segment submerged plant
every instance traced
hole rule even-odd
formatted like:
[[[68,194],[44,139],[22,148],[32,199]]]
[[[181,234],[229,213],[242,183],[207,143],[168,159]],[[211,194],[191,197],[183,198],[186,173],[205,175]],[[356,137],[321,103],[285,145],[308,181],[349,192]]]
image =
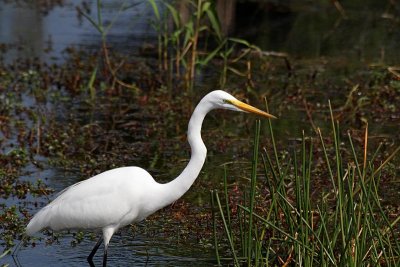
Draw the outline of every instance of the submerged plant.
[[[290,264],[301,266],[398,266],[400,253],[399,226],[400,215],[390,216],[380,202],[379,191],[385,166],[400,149],[400,146],[382,163],[377,165],[376,161],[380,146],[369,161],[367,157],[368,139],[368,129],[365,130],[364,150],[359,155],[350,134],[347,135],[348,141],[346,151],[340,138],[339,124],[335,122],[331,110],[333,139],[332,148],[328,146],[319,129],[316,140],[302,136],[300,151],[293,152],[292,157],[280,157],[276,148],[271,121],[269,127],[272,144],[272,157],[266,149],[262,155],[266,188],[257,189],[256,181],[260,179],[257,175],[258,143],[261,125],[257,124],[255,139],[250,191],[244,195],[243,204],[238,204],[236,216],[231,216],[229,202],[223,203],[218,193],[212,193],[212,199],[214,214],[214,224],[218,225],[217,214],[221,218],[225,234],[222,238],[214,228],[215,244],[218,264],[225,260],[232,261],[235,266],[286,266]],[[326,176],[325,187],[320,189],[319,197],[314,197],[313,182],[316,175]],[[319,150],[326,162],[317,167],[313,157]],[[223,258],[220,251],[223,247],[228,248],[230,256]],[[256,201],[260,201],[270,199],[265,206],[255,205]],[[222,246],[222,240],[227,240],[227,246]],[[225,190],[225,200],[230,197]]]

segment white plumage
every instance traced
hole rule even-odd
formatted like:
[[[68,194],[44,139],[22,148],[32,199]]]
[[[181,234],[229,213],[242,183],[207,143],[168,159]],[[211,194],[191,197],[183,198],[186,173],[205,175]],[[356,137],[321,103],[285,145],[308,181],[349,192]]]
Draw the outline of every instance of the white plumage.
[[[170,204],[181,197],[191,186],[199,174],[205,160],[207,151],[201,137],[201,128],[205,115],[210,111],[217,108],[255,113],[270,118],[274,118],[274,116],[241,102],[226,92],[218,90],[210,93],[204,97],[196,107],[189,122],[188,131],[188,139],[191,149],[191,157],[187,166],[177,178],[166,184],[157,183],[147,171],[138,167],[125,167],[109,170],[84,181],[75,184],[63,190],[53,201],[36,213],[27,226],[26,233],[31,235],[45,228],[57,231],[68,229],[102,229],[105,247],[103,258],[103,266],[106,266],[107,258],[107,248],[112,235],[120,228],[132,223],[140,221],[156,211]],[[91,263],[94,255],[102,241],[101,237],[87,259]]]
[[[27,226],[27,234],[31,235],[45,227],[57,231],[65,229],[94,229],[103,228],[105,224],[119,228],[127,225],[132,222],[139,221],[148,215],[146,211],[137,208],[147,206],[147,203],[152,203],[151,199],[157,191],[162,192],[161,188],[161,184],[156,183],[149,173],[138,167],[125,167],[111,170],[104,172],[89,179],[78,183],[67,188],[52,202],[37,213]],[[140,184],[140,188],[136,185]],[[150,206],[147,211],[152,208]]]

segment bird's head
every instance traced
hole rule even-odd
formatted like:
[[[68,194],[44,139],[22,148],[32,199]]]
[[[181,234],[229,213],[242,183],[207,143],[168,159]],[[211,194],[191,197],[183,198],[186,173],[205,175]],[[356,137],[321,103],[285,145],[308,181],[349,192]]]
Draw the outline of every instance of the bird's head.
[[[263,116],[269,118],[276,118],[276,117],[268,113],[256,108],[241,101],[240,101],[228,93],[224,91],[220,90],[216,90],[209,93],[205,98],[206,99],[212,104],[214,109],[226,109],[236,111],[252,113]]]

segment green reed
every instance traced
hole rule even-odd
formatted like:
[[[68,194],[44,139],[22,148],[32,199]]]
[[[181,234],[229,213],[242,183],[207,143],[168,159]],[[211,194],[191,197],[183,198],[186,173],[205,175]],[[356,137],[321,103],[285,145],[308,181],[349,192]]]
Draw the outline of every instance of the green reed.
[[[216,36],[216,40],[222,40],[222,37],[219,22],[212,1],[204,0],[197,0],[177,1],[173,3],[166,1],[160,1],[159,5],[155,0],[148,0],[153,10],[155,17],[153,25],[158,35],[158,52],[159,66],[160,70],[167,74],[167,79],[170,81],[173,77],[182,78],[188,89],[192,89],[195,76],[196,66],[206,64],[214,57],[221,46],[219,41],[216,48],[209,52],[207,47],[208,42],[204,41],[203,47],[200,47],[200,37]]]
[[[107,37],[109,32],[119,17],[121,13],[141,3],[136,3],[131,5],[127,5],[126,0],[121,4],[117,12],[108,23],[105,23],[102,16],[103,7],[102,0],[96,0],[96,15],[97,16],[93,17],[78,8],[78,12],[97,30],[101,37],[101,47],[103,54],[103,64],[106,70],[108,71],[112,78],[111,84],[114,89],[114,85],[116,85],[136,91],[140,89],[134,84],[129,84],[125,82],[118,78],[117,72],[119,67],[121,66],[122,62],[116,63],[112,62],[107,44]],[[88,83],[86,87],[90,94],[91,100],[94,100],[96,93],[95,83],[98,71],[98,66],[95,66],[92,72]]]
[[[232,65],[243,60],[246,56],[255,51],[261,53],[259,48],[242,39],[236,38],[229,38],[223,34],[215,5],[215,1],[205,0],[163,1],[148,0],[154,14],[153,26],[157,33],[157,43],[158,63],[160,71],[165,74],[169,89],[172,89],[172,80],[176,79],[184,82],[186,89],[193,89],[196,72],[199,68],[207,66],[213,59],[221,59],[223,64],[220,81],[220,88],[224,89],[226,82],[228,73],[230,73],[247,78],[251,76],[249,67],[245,72],[239,70]],[[249,61],[244,61],[248,65]]]
[[[339,125],[335,120],[331,108],[332,142],[328,145],[319,128],[315,138],[309,138],[302,134],[300,147],[292,152],[291,156],[281,157],[275,143],[271,120],[268,124],[272,147],[259,153],[260,123],[256,123],[250,187],[243,195],[242,204],[238,204],[236,215],[228,212],[231,208],[227,200],[223,202],[217,192],[212,192],[214,226],[215,247],[218,264],[232,263],[237,266],[399,266],[400,262],[399,216],[389,218],[388,213],[380,203],[379,188],[385,165],[400,149],[398,147],[382,164],[377,164],[376,159],[381,147],[377,149],[370,160],[367,156],[368,142],[368,131],[366,127],[365,134],[364,147],[360,149],[356,147],[350,134],[344,135],[348,140],[342,140]],[[317,166],[314,156],[319,152],[325,161]],[[315,176],[319,176],[318,180],[323,182],[325,186],[314,189]],[[262,175],[256,173],[261,170],[258,161],[261,153],[262,161]],[[217,232],[221,220],[225,235]],[[229,197],[229,192],[224,193],[225,200]],[[224,182],[227,189],[225,177]]]
[[[215,58],[223,62],[220,74],[220,88],[222,89],[226,86],[228,74],[233,74],[251,81],[251,61],[247,56],[252,54],[260,56],[266,54],[257,47],[242,39],[225,36],[222,32],[216,8],[215,1],[208,0],[162,1],[146,0],[154,14],[152,25],[157,32],[156,47],[156,52],[158,56],[158,66],[167,87],[170,91],[178,84],[189,90],[193,88],[197,72],[203,67],[207,67]],[[141,90],[134,84],[126,83],[118,77],[118,72],[124,61],[114,62],[110,49],[107,43],[107,36],[122,12],[127,12],[132,8],[141,3],[128,4],[126,0],[122,2],[119,9],[109,22],[105,22],[102,15],[103,9],[102,0],[96,0],[96,12],[93,16],[78,8],[81,15],[94,27],[101,37],[101,49],[103,53],[103,65],[112,78],[112,85],[128,88],[136,91]],[[99,71],[98,67],[94,67],[90,80],[86,87],[92,99],[96,96],[95,80]],[[238,69],[242,69],[245,64],[245,71]]]

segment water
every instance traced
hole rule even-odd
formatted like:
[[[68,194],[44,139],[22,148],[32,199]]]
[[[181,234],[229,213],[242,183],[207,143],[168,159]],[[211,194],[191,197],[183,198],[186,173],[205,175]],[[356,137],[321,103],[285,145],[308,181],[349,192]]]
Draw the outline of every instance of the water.
[[[0,5],[0,43],[20,47],[11,49],[6,55],[6,63],[18,58],[37,58],[41,60],[54,62],[63,62],[63,51],[68,47],[91,49],[98,49],[101,41],[101,35],[88,20],[78,14],[76,7],[82,7],[84,2],[89,8],[91,17],[96,18],[96,1],[61,1],[63,5],[56,5],[44,14],[38,4],[22,1],[17,4],[5,2]],[[113,26],[108,33],[109,44],[125,51],[137,51],[147,40],[154,40],[154,31],[149,22],[152,12],[144,1],[140,4],[135,1],[102,1],[104,8],[102,15],[104,26],[113,21]],[[121,12],[120,8],[124,4],[130,3],[128,11]]]
[[[242,3],[238,8],[236,32],[240,35],[258,45],[264,50],[281,51],[287,52],[292,56],[308,58],[331,57],[339,61],[344,61],[351,65],[357,62],[397,64],[400,59],[398,51],[400,47],[400,35],[398,31],[399,6],[398,2],[392,5],[384,1],[347,1],[342,3],[343,14],[331,1],[315,1],[311,2],[303,1],[269,1],[265,5],[255,3],[251,1]],[[252,27],[255,23],[259,27]]]
[[[346,60],[380,63],[397,63],[400,59],[397,52],[400,47],[400,35],[397,30],[399,10],[398,3],[368,1],[343,3],[344,14],[338,11],[332,3],[323,1],[311,4],[306,1],[282,1],[278,4],[274,1],[264,5],[252,2],[238,1],[235,13],[231,14],[235,22],[230,26],[232,34],[253,42],[263,50],[288,52],[292,56],[314,58],[325,56]],[[6,55],[9,60],[18,57],[38,58],[47,60],[62,59],[64,49],[71,45],[89,48],[98,48],[101,37],[88,20],[77,14],[76,6],[85,11],[89,7],[91,17],[96,20],[96,1],[61,1],[62,5],[56,5],[45,12],[37,4],[20,1],[16,5],[5,0],[0,6],[0,43],[20,45],[20,49],[16,49]],[[153,17],[153,11],[145,1],[107,1],[102,1],[104,9],[102,13],[104,26],[114,22],[108,34],[109,44],[117,49],[137,53],[139,48],[154,42],[156,33],[151,25],[150,21]],[[129,8],[124,11],[120,11],[122,5]],[[230,23],[222,20],[224,25]]]
[[[108,252],[108,265],[113,266],[197,266],[209,266],[213,264],[212,258],[212,254],[204,254],[204,251],[198,249],[193,245],[188,254],[188,248],[184,246],[179,246],[155,236],[154,240],[139,236],[132,237],[132,233],[123,230],[118,234],[114,235],[110,244]],[[72,238],[69,236],[64,236],[59,244],[55,244],[46,246],[41,242],[33,248],[23,248],[19,253],[16,266],[30,266],[34,267],[45,266],[81,266],[88,265],[86,259],[90,252],[96,241],[85,240],[81,243],[75,246],[70,245]],[[102,247],[100,247],[97,255],[94,259],[94,264],[101,267],[102,261]],[[13,266],[15,263],[8,257],[5,261]]]

